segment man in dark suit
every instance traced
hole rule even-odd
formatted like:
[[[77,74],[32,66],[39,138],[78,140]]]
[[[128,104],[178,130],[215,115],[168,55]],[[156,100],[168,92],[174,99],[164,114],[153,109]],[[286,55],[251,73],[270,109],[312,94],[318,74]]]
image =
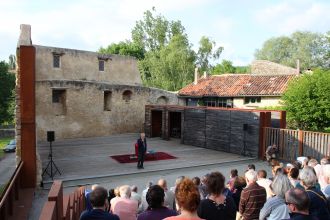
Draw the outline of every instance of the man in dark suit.
[[[147,150],[147,144],[145,136],[145,133],[141,133],[140,136],[141,137],[137,140],[138,146],[138,161],[137,168],[140,169],[144,169],[143,165],[144,159],[145,154]]]

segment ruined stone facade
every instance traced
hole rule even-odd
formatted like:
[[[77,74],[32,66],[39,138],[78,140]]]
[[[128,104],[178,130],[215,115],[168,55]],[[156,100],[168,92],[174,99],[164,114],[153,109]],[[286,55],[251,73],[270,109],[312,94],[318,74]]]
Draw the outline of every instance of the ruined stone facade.
[[[153,88],[144,87],[137,67],[137,61],[134,57],[115,55],[106,55],[93,52],[72,49],[42,46],[30,44],[36,48],[35,76],[36,118],[37,141],[46,141],[47,131],[55,131],[55,139],[104,136],[120,133],[131,133],[142,132],[144,128],[145,104],[166,104],[183,105],[184,103],[178,98],[176,93]],[[26,26],[21,34],[19,42],[28,43],[32,43],[30,36],[30,26]]]

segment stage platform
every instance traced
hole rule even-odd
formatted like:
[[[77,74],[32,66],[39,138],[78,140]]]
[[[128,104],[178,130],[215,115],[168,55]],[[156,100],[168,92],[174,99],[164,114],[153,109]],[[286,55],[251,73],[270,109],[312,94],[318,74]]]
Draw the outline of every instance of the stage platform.
[[[147,141],[149,150],[166,152],[178,158],[176,159],[166,160],[145,162],[144,169],[137,169],[136,164],[132,163],[122,164],[117,162],[108,156],[132,153],[134,153],[134,144],[139,134],[121,134],[108,137],[85,138],[61,140],[53,142],[53,158],[62,175],[56,174],[54,178],[59,180],[63,180],[64,186],[85,185],[91,183],[91,180],[99,179],[116,176],[143,173],[155,172],[167,170],[180,169],[218,164],[241,162],[255,159],[239,155],[186,145],[180,144],[180,139],[174,139],[167,141],[157,138],[148,138]],[[48,142],[38,143],[38,151],[41,158],[43,169],[45,168],[48,162],[49,146]],[[46,175],[42,178],[45,186],[50,185],[52,181],[50,177]]]

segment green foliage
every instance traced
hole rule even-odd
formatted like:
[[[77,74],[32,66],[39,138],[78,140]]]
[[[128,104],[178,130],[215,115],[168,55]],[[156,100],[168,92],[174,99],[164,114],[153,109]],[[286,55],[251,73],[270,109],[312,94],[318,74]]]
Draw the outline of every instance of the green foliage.
[[[194,62],[195,58],[194,53],[191,49],[185,37],[181,35],[173,36],[168,45],[162,47],[160,50],[150,51],[146,53],[145,59],[139,62],[139,68],[141,73],[142,79],[147,86],[155,87],[164,89],[174,91],[178,90],[189,83],[193,80],[194,66]]]
[[[187,39],[187,35],[185,33],[185,29],[182,25],[180,21],[170,21],[160,14],[156,15],[156,11],[154,7],[151,11],[147,10],[144,14],[143,20],[137,21],[135,26],[132,31],[132,39],[133,43],[137,44],[146,51],[156,51],[167,45],[170,41],[172,37],[176,35],[180,35]]]
[[[203,36],[202,37],[199,42],[199,48],[197,54],[197,63],[200,67],[201,72],[208,71],[211,69],[209,62],[212,58],[214,59],[218,59],[220,56],[223,50],[223,47],[220,47],[216,48],[216,43],[207,37]]]
[[[194,70],[195,54],[190,45],[185,30],[180,21],[170,21],[161,15],[155,15],[155,8],[151,11],[145,11],[143,20],[137,21],[132,33],[133,43],[142,47],[146,51],[144,59],[140,60],[138,64],[141,75],[144,85],[172,91],[178,90],[192,81]]]
[[[1,61],[0,64],[0,124],[12,122],[14,117],[14,112],[12,108],[9,107],[13,105],[14,100],[15,76],[14,74],[8,72],[9,66],[5,61]]]
[[[328,34],[324,34],[308,32],[298,32],[293,33],[290,37],[283,36],[272,38],[264,42],[262,49],[256,50],[255,57],[256,59],[267,60],[289,66],[296,67],[296,62],[298,58],[300,61],[300,65],[302,70],[320,68],[330,68],[330,38]]]
[[[285,106],[285,110],[287,110],[287,116],[289,121],[293,121],[297,128],[306,130],[323,131],[327,131],[330,127],[330,97],[329,93],[330,89],[330,71],[321,70],[317,70],[312,74],[305,74],[296,80],[292,81],[289,85],[287,90],[282,98],[284,102]]]
[[[143,59],[144,57],[144,49],[137,44],[131,42],[127,40],[126,42],[122,41],[116,44],[117,43],[113,43],[109,45],[109,46],[105,48],[101,47],[99,50],[99,53],[108,54],[116,54],[135,57],[136,58],[139,60]]]
[[[250,67],[248,66],[233,66],[232,62],[228,60],[222,60],[221,64],[218,64],[212,68],[212,74],[215,75],[227,73],[246,73],[250,72]]]

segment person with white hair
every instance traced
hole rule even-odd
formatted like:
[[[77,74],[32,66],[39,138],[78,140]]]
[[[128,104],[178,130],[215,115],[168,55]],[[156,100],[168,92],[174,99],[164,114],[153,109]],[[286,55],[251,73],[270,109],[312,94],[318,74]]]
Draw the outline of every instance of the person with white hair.
[[[259,219],[260,220],[265,220],[288,219],[290,218],[289,214],[289,210],[285,203],[285,193],[292,188],[293,188],[290,181],[286,175],[281,174],[276,176],[273,182],[271,183],[270,188],[275,196],[268,199],[264,205],[260,212]]]
[[[256,183],[257,179],[257,172],[253,170],[248,170],[245,174],[245,178],[247,183],[247,187],[242,191],[239,206],[239,212],[241,216],[242,216],[244,220],[251,220],[258,219],[259,217],[260,211],[266,201],[266,192],[265,188],[260,186]]]
[[[310,204],[309,211],[310,215],[314,216],[320,220],[329,220],[330,218],[330,214],[327,205],[327,200],[325,196],[320,190],[315,187],[317,182],[317,178],[315,172],[313,168],[308,166],[301,170],[299,177],[300,177],[301,182],[302,187],[303,186],[306,191],[311,202]]]
[[[114,214],[118,215],[120,219],[129,220],[136,220],[137,216],[138,202],[130,199],[131,195],[131,189],[129,185],[124,185],[119,188],[120,196],[112,205],[111,203],[111,212]]]
[[[137,201],[139,206],[140,206],[141,202],[141,197],[138,193],[138,189],[136,185],[132,185],[134,186],[131,186],[131,199]]]
[[[159,178],[158,185],[162,188],[163,188],[165,196],[164,199],[164,206],[172,210],[175,210],[175,196],[173,192],[169,190],[168,191],[167,185],[167,181],[165,179],[161,178],[160,180]]]
[[[330,201],[330,164],[325,164],[323,168],[324,178],[327,185],[324,187],[323,192],[325,196],[326,196],[329,201]]]

